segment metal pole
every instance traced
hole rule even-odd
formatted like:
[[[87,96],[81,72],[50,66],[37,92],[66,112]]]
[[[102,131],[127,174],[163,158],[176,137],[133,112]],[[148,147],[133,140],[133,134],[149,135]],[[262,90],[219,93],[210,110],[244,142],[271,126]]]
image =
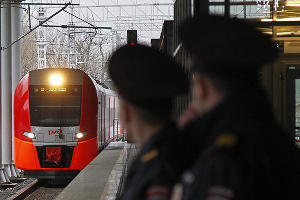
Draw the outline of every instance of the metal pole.
[[[116,34],[116,46],[118,49],[121,45],[121,37],[119,33],[117,31]]]
[[[195,18],[199,18],[199,15],[202,14],[209,14],[209,0],[193,0],[194,14]]]
[[[6,182],[5,178],[4,173],[2,162],[2,141],[1,134],[2,136],[1,127],[2,127],[1,122],[1,113],[2,111],[0,107],[0,182]],[[0,73],[0,95],[1,93],[1,70],[2,66],[1,61],[2,54],[0,51],[0,66],[1,64]],[[1,21],[2,17],[1,16],[2,12],[1,12],[3,8],[0,8],[0,30],[2,33],[2,25]],[[0,47],[2,46],[1,35],[0,33]],[[0,106],[1,104],[1,95],[0,97]],[[1,7],[2,7],[2,2],[0,3]]]
[[[244,12],[244,19],[246,19],[246,10],[247,12],[246,0],[243,0],[244,4],[243,6]]]
[[[2,63],[1,72],[1,117],[2,125],[1,129],[2,135],[2,163],[4,166],[4,170],[10,178],[11,174],[10,166],[12,163],[12,125],[11,123],[12,119],[11,110],[12,106],[11,99],[12,101],[11,87],[12,83],[11,82],[11,48],[8,48],[2,51],[2,56],[1,65]],[[1,32],[2,46],[6,46],[11,43],[11,9],[9,1],[4,1],[3,7],[4,7],[1,13]]]
[[[12,164],[11,166],[12,176],[16,177],[19,176],[18,172],[15,168],[14,163],[14,136],[13,138],[14,132],[14,92],[17,85],[21,77],[21,45],[19,40],[16,44],[12,46],[12,76],[12,111],[12,141]],[[18,4],[13,4],[11,10],[12,11],[11,16],[12,25],[12,40],[14,40],[18,38],[21,34],[21,11]]]
[[[229,18],[230,16],[230,0],[225,0],[225,9],[224,16]]]
[[[112,38],[111,49],[113,53],[116,49],[115,46],[115,41],[116,43],[115,38],[115,31],[111,31],[112,35]]]
[[[30,31],[31,29],[31,16],[30,5],[28,5],[28,16],[29,26]]]
[[[274,6],[271,6],[272,19],[274,23],[277,19],[277,9],[274,8]],[[275,38],[277,37],[277,26],[274,26],[273,24],[272,29],[272,37]]]

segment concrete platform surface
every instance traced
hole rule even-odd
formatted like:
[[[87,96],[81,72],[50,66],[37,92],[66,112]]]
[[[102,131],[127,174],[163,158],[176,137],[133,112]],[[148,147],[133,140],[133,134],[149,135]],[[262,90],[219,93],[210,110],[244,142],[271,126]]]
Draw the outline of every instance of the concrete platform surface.
[[[75,178],[56,198],[56,200],[98,200],[100,199],[107,200],[109,199],[114,200],[120,188],[121,181],[128,162],[128,155],[132,148],[135,148],[135,146],[131,144],[127,144],[126,142],[112,142],[84,169],[78,174]]]

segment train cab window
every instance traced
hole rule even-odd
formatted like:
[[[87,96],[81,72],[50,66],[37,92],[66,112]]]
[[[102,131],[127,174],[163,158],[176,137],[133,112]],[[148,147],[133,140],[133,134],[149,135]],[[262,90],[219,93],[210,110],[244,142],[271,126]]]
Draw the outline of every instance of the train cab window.
[[[47,88],[40,87],[34,86],[30,86],[29,96],[30,102],[30,111],[31,125],[34,126],[55,127],[60,126],[60,127],[69,126],[79,126],[80,122],[81,106],[81,88],[76,90],[73,88],[60,91],[51,91]]]

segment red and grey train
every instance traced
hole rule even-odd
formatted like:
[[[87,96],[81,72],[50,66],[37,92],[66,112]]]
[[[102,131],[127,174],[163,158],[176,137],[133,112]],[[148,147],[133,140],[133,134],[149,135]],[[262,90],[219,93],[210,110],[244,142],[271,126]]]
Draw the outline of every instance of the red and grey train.
[[[56,68],[49,68],[47,69],[40,69],[31,71],[22,78],[15,91],[14,102],[14,125],[15,157],[15,164],[19,169],[24,170],[24,175],[34,176],[40,178],[53,178],[74,176],[97,156],[100,149],[104,147],[108,142],[114,139],[124,137],[119,124],[119,117],[118,100],[116,95],[112,90],[106,89],[96,83],[90,76],[78,69]]]

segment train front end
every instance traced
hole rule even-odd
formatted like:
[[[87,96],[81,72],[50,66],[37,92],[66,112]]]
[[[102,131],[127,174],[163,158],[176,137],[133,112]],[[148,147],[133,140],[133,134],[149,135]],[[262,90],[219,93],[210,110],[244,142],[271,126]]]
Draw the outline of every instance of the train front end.
[[[20,169],[24,170],[25,175],[48,179],[61,177],[63,178],[73,176],[86,166],[92,160],[98,155],[97,134],[97,105],[98,103],[96,90],[92,81],[86,74],[79,70],[71,69],[42,69],[32,71],[23,77],[16,89],[14,102],[15,130],[15,165]]]

